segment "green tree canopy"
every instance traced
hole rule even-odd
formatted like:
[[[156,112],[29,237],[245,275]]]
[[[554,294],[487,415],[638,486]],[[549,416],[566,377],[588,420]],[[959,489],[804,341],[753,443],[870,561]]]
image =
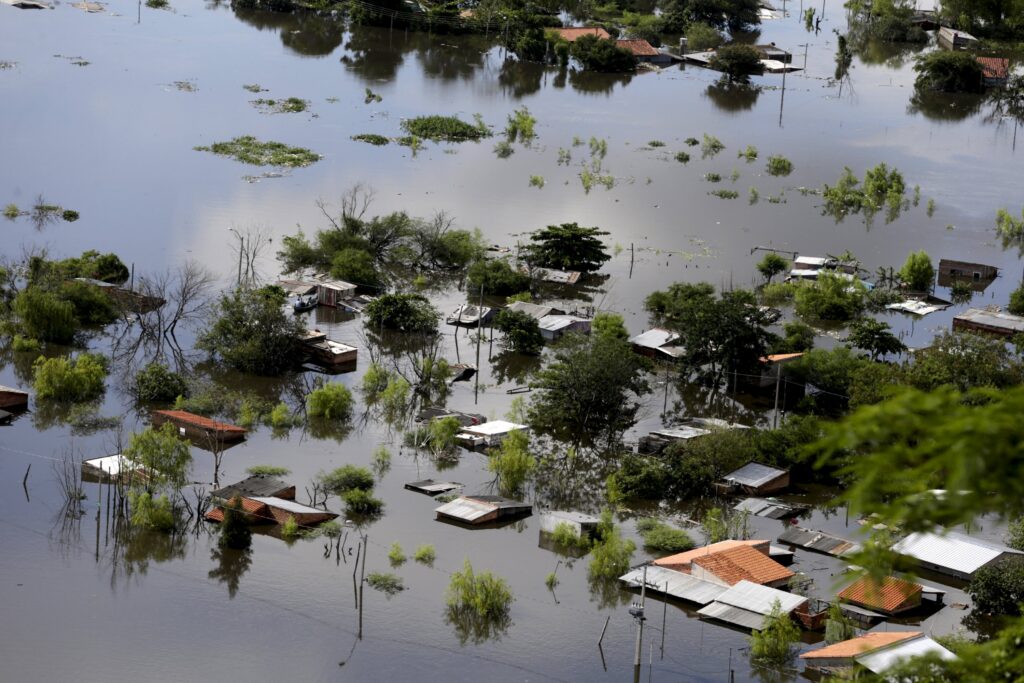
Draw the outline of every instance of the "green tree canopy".
[[[872,319],[861,319],[852,324],[846,341],[850,346],[868,351],[871,360],[875,360],[882,356],[903,353],[906,349],[905,345],[891,332],[890,326],[886,323]]]
[[[186,484],[192,462],[191,449],[188,442],[180,438],[174,424],[166,423],[159,428],[148,427],[141,432],[132,434],[128,445],[122,454],[128,459],[141,466],[145,472],[145,479],[139,482],[152,491],[166,485],[174,491],[178,491]]]
[[[930,256],[923,250],[916,252],[911,252],[899,272],[900,279],[912,290],[930,292],[935,278],[935,271]]]
[[[386,329],[407,332],[430,333],[436,332],[440,315],[435,307],[423,295],[407,293],[384,294],[368,304],[364,311],[365,324],[372,329]]]
[[[632,52],[618,46],[614,40],[600,38],[595,35],[583,35],[570,45],[570,54],[581,63],[584,69],[603,72],[621,72],[633,70],[636,65],[636,60]]]
[[[983,91],[982,68],[975,58],[974,53],[969,51],[949,51],[939,49],[918,57],[913,69],[918,73],[915,82],[915,89],[948,92],[961,92],[974,93]]]
[[[240,371],[261,375],[277,375],[294,366],[299,358],[301,339],[305,332],[303,321],[285,312],[286,294],[281,288],[271,286],[258,289],[238,288],[223,295],[217,305],[216,315],[199,336],[196,347],[218,357],[228,365]]]
[[[566,223],[559,225],[552,225],[533,233],[530,237],[532,243],[524,249],[526,258],[533,267],[550,268],[571,271],[592,272],[600,269],[603,263],[611,259],[599,237],[610,234],[595,227],[582,227],[575,223]]]
[[[495,327],[503,334],[505,347],[511,351],[533,355],[539,354],[543,347],[544,340],[540,330],[538,320],[524,312],[502,309],[495,318]]]
[[[762,56],[760,52],[752,46],[744,44],[729,44],[719,48],[709,62],[711,68],[724,72],[728,77],[732,81],[745,79],[751,75],[761,73],[764,67],[761,62]]]

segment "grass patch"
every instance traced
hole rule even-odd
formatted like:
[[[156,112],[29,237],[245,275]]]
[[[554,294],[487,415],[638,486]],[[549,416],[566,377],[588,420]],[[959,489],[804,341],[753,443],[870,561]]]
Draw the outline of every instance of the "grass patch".
[[[664,147],[665,143],[659,140],[652,140],[647,143],[649,147],[655,148]]]
[[[309,106],[309,101],[295,97],[290,97],[285,99],[266,99],[262,98],[254,100],[251,103],[257,108],[266,113],[300,113],[306,111]]]
[[[403,580],[394,574],[381,572],[372,572],[366,576],[366,583],[373,588],[389,596],[392,596],[405,589]]]
[[[12,349],[16,352],[38,352],[40,349],[40,345],[39,341],[33,338],[29,338],[19,335],[14,335],[12,342]]]
[[[687,152],[683,151],[679,151],[674,155],[675,161],[685,164],[689,162],[691,157]]]
[[[735,183],[740,177],[741,175],[738,169],[733,169],[730,174],[730,178],[731,182]]]
[[[571,154],[570,150],[563,148],[559,148],[558,153],[558,159],[557,161],[558,165],[564,165],[568,166],[571,161]]]
[[[767,172],[773,176],[780,176],[784,177],[790,175],[793,169],[793,165],[791,161],[780,155],[773,155],[768,157],[767,168]]]
[[[364,142],[376,146],[383,146],[389,144],[390,139],[384,136],[376,134],[359,134],[351,137],[352,140]]]
[[[712,158],[725,149],[725,146],[718,138],[704,134],[703,137],[703,141],[701,144],[702,158]]]
[[[472,140],[479,140],[490,136],[491,133],[478,113],[475,117],[475,125],[464,122],[456,117],[436,115],[416,117],[402,122],[402,128],[415,138],[422,138],[437,141],[460,142]]]
[[[532,175],[529,181],[529,185],[532,187],[543,188],[545,181],[543,176],[536,175]]]
[[[261,141],[252,136],[241,136],[226,142],[221,142],[208,146],[196,146],[194,150],[211,152],[218,155],[231,157],[240,162],[253,165],[262,166],[303,167],[311,165],[320,159],[320,155],[307,149],[298,147],[290,147],[282,143],[273,141]]]
[[[753,205],[757,203],[759,199],[759,192],[756,187],[751,187],[749,190],[748,200],[749,204]]]
[[[691,147],[699,145],[700,141],[695,138],[689,137],[684,140],[684,144]]]
[[[722,199],[735,199],[739,197],[739,193],[737,191],[728,189],[718,189],[708,193],[712,195],[718,197]]]
[[[80,216],[79,212],[75,210],[66,209],[61,212],[62,219],[67,222],[74,222],[78,220]]]
[[[436,552],[433,545],[427,544],[417,548],[413,556],[414,561],[431,567],[436,559]]]

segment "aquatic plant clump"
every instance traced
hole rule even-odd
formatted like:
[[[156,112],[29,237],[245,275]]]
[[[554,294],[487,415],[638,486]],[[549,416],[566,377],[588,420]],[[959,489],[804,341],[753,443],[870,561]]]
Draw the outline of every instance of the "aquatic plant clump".
[[[303,167],[308,166],[320,160],[321,156],[308,149],[299,147],[291,147],[276,141],[261,141],[252,136],[241,136],[226,142],[221,142],[206,146],[196,146],[193,150],[210,152],[218,155],[231,157],[240,162],[260,166]]]
[[[403,580],[399,577],[390,573],[376,572],[372,572],[366,576],[366,583],[376,590],[386,594],[390,597],[405,589]]]
[[[374,134],[359,134],[351,137],[352,140],[363,142],[377,146],[383,146],[389,144],[390,139],[385,136]]]
[[[793,169],[793,165],[791,161],[780,155],[772,155],[768,157],[767,172],[773,176],[780,176],[784,177],[789,175]]]
[[[415,138],[423,138],[437,141],[460,142],[472,140],[479,140],[491,136],[491,132],[483,122],[481,117],[477,114],[475,126],[452,116],[431,115],[408,119],[402,122],[402,128]]]
[[[260,98],[251,102],[256,108],[269,113],[300,113],[307,110],[309,106],[309,102],[300,98],[290,97],[289,98],[277,100]]]

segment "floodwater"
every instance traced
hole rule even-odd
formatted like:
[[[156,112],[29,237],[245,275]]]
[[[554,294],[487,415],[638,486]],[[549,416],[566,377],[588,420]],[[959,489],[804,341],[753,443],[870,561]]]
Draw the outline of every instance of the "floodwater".
[[[61,3],[51,12],[0,7],[0,61],[16,63],[0,72],[0,202],[30,206],[38,196],[81,213],[79,222],[36,229],[25,219],[3,223],[2,255],[10,257],[39,246],[65,257],[90,249],[116,252],[140,274],[153,274],[195,259],[229,280],[235,272],[228,230],[261,227],[275,239],[324,226],[315,200],[334,201],[356,182],[375,189],[374,213],[402,210],[424,217],[442,209],[496,243],[512,245],[520,233],[566,220],[604,228],[616,253],[591,304],[623,313],[632,332],[644,329],[643,297],[678,280],[742,286],[753,284],[758,245],[816,254],[853,251],[869,269],[900,265],[909,251],[998,265],[1005,274],[979,297],[985,302],[1004,302],[1016,283],[1017,254],[999,249],[992,228],[996,208],[1021,209],[1020,157],[1011,149],[1012,125],[988,122],[986,108],[942,103],[922,113],[910,109],[913,75],[908,55],[875,48],[857,59],[842,89],[831,81],[836,29],[846,29],[841,3],[829,0],[820,34],[807,33],[797,14],[764,23],[759,40],[792,50],[802,73],[760,77],[755,91],[723,87],[712,72],[683,66],[629,76],[582,75],[509,62],[488,39],[354,27],[331,18],[234,11],[228,5],[173,1],[169,11],[113,1],[94,15]],[[253,464],[287,465],[300,492],[317,472],[348,463],[366,465],[380,443],[393,449],[393,466],[377,486],[386,514],[370,526],[367,571],[388,571],[387,548],[434,543],[438,557],[433,569],[410,561],[397,569],[408,589],[392,598],[367,590],[360,640],[352,577],[353,557],[324,559],[321,541],[285,542],[258,534],[249,556],[220,557],[208,535],[135,539],[116,548],[97,509],[97,487],[89,485],[80,523],[64,525],[52,463],[70,451],[89,458],[112,452],[111,431],[80,434],[34,407],[0,432],[0,677],[4,680],[185,680],[220,677],[309,680],[623,680],[633,675],[634,629],[627,590],[590,590],[584,560],[557,568],[561,583],[553,594],[543,584],[561,557],[539,546],[536,516],[500,529],[470,531],[433,521],[433,500],[402,489],[403,482],[440,474],[480,493],[491,484],[482,455],[465,452],[456,466],[441,472],[370,417],[340,440],[318,440],[298,429],[279,439],[264,428],[225,454],[219,481],[231,482]],[[746,634],[696,619],[692,610],[651,600],[641,659],[650,681],[717,681],[757,679],[746,660]],[[511,110],[524,105],[538,118],[538,140],[502,161],[491,144],[428,145],[414,157],[402,146],[374,147],[349,139],[360,132],[398,136],[402,118],[433,113],[479,114],[499,131]],[[845,165],[859,173],[883,160],[921,188],[922,202],[891,223],[854,216],[837,224],[795,188],[835,181]],[[443,616],[448,575],[467,559],[508,579],[515,596],[511,625],[497,639],[463,644]],[[308,147],[324,156],[313,166],[250,182],[263,171],[192,149],[243,134]],[[480,394],[471,383],[456,384],[448,405],[500,418],[508,408],[515,379],[500,381],[483,346]],[[603,168],[617,178],[613,188],[584,191],[578,175],[592,137],[608,141]],[[949,326],[955,308],[915,321],[897,314],[886,318],[914,346]],[[143,425],[115,372],[100,412],[123,417],[129,431]],[[817,594],[828,596],[839,563],[800,551],[794,568],[814,575]],[[291,96],[308,99],[312,109],[302,114],[261,114],[249,100]],[[361,345],[360,323],[317,313],[316,323],[340,341]],[[30,358],[3,350],[0,383],[25,386]],[[818,511],[804,524],[852,537],[858,525],[841,511],[828,517]],[[446,327],[446,356],[476,362],[470,336]],[[706,133],[719,137],[727,150],[708,160],[682,142]],[[796,170],[786,179],[767,177],[763,159],[774,152],[791,158]],[[955,628],[966,612],[946,608],[923,623],[938,634]],[[213,457],[196,448],[194,478],[210,486]],[[643,412],[642,428],[656,424],[664,398],[656,392]],[[284,383],[237,379],[232,382],[276,396]],[[465,295],[452,288],[430,294],[444,311]],[[775,538],[782,523],[757,520],[758,535]],[[717,187],[735,188],[741,198],[727,201],[706,194]],[[748,166],[735,152],[756,145],[762,158]],[[271,248],[259,265],[267,278],[277,275]],[[381,103],[364,104],[366,87],[382,96]],[[686,166],[672,159],[682,149],[694,156]],[[354,386],[367,362],[359,370],[338,379]],[[718,187],[702,179],[710,171],[724,176]],[[571,152],[569,165],[557,164],[559,147]],[[258,96],[241,88],[254,82],[268,90]],[[111,341],[101,334],[90,345],[104,351]],[[545,177],[543,189],[528,185],[533,174]],[[752,185],[761,193],[757,205],[746,200]],[[596,644],[610,616],[601,652]],[[965,602],[955,590],[946,601]]]

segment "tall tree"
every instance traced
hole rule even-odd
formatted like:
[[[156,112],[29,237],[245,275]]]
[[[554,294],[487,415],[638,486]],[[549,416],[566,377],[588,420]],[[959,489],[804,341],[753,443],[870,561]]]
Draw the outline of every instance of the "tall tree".
[[[575,223],[565,223],[560,225],[552,225],[533,233],[530,238],[532,243],[524,249],[526,260],[533,266],[541,268],[552,268],[573,271],[590,272],[598,270],[610,257],[599,237],[610,234],[595,227],[582,227]]]

